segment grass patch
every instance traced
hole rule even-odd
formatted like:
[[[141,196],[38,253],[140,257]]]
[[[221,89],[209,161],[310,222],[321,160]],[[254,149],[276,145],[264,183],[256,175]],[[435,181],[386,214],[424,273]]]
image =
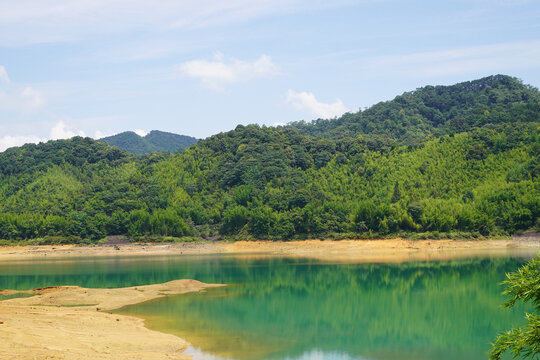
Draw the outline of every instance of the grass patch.
[[[4,246],[15,245],[22,246],[53,245],[66,245],[70,244],[83,245],[90,245],[96,243],[89,239],[84,239],[78,236],[46,236],[44,237],[29,239],[0,240],[0,246]]]
[[[74,307],[84,307],[95,306],[99,304],[66,304],[64,305],[58,305],[61,307],[69,307],[67,308]]]
[[[58,307],[64,307],[68,308],[77,307],[87,307],[92,306],[92,307],[97,305],[99,304],[87,304],[81,303],[83,304],[36,304],[31,306],[39,306]]]

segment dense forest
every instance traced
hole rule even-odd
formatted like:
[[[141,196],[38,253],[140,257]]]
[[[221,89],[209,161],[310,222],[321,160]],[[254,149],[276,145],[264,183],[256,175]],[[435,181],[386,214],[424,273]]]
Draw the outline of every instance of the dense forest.
[[[92,139],[79,137],[10,149],[0,154],[0,240],[34,239],[38,242],[96,241],[108,235],[126,234],[133,239],[164,240],[228,237],[237,239],[360,238],[393,236],[422,237],[473,237],[505,235],[539,226],[540,204],[540,91],[512,77],[497,75],[451,86],[427,86],[375,105],[369,109],[335,119],[293,123],[278,127],[248,125],[204,139],[179,154],[158,153],[135,155]]]
[[[168,152],[173,153],[180,152],[192,145],[197,143],[197,139],[189,136],[154,130],[153,130],[144,136],[141,136],[134,132],[128,131],[100,139],[99,141],[107,143],[111,145],[135,154],[149,154],[155,152]]]

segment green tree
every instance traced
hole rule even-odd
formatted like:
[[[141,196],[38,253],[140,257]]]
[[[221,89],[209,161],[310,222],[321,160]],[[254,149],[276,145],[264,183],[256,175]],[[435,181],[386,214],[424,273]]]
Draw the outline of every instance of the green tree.
[[[503,282],[508,288],[502,293],[513,297],[503,306],[507,307],[511,307],[519,300],[525,302],[532,301],[536,313],[526,313],[527,324],[521,328],[514,328],[498,335],[490,352],[490,360],[496,360],[501,359],[502,355],[507,351],[511,352],[514,359],[520,356],[533,359],[537,359],[540,353],[540,315],[537,313],[540,312],[540,256],[538,256],[515,272],[507,275],[507,280]]]
[[[264,237],[268,235],[274,221],[274,214],[272,211],[272,209],[266,206],[262,206],[254,209],[251,213],[248,225],[249,232],[253,235],[259,237]]]
[[[238,205],[234,205],[224,210],[223,215],[223,224],[221,230],[222,234],[231,234],[237,232],[243,228],[246,223],[248,219],[248,210],[244,206]]]
[[[391,203],[395,203],[398,202],[401,198],[401,193],[400,191],[398,182],[396,182],[394,187],[393,194],[391,199]]]

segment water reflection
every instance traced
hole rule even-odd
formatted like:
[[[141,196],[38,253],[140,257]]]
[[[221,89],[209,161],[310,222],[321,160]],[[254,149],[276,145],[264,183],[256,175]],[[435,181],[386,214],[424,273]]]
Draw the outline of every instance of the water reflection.
[[[149,327],[181,336],[202,350],[195,358],[238,359],[301,359],[311,356],[335,359],[484,359],[490,342],[498,330],[508,328],[521,322],[524,309],[504,310],[499,307],[504,300],[500,295],[501,289],[498,283],[504,279],[505,272],[513,271],[523,263],[522,259],[502,258],[486,258],[438,262],[421,262],[401,264],[325,264],[316,262],[281,259],[245,260],[237,264],[227,263],[222,270],[236,286],[213,289],[205,293],[174,296],[126,308],[120,312],[144,317]]]
[[[193,352],[197,358],[234,359],[427,359],[485,359],[490,342],[498,331],[522,323],[523,307],[510,310],[499,308],[502,302],[500,282],[506,272],[513,271],[525,262],[527,258],[491,256],[447,261],[376,264],[324,263],[316,260],[267,257],[242,257],[228,256],[163,256],[41,260],[5,262],[0,265],[0,288],[21,290],[54,285],[78,285],[88,287],[118,287],[158,283],[176,279],[189,278],[211,283],[236,284],[204,293],[174,296],[126,308],[122,312],[144,317],[149,327],[181,336],[194,344]]]
[[[283,360],[370,360],[369,358],[363,357],[352,357],[345,353],[333,352],[325,352],[317,350],[312,350],[314,351],[307,352],[295,358],[287,357]],[[234,360],[230,358],[225,358],[212,355],[204,352],[201,349],[190,346],[184,353],[193,357],[193,360]]]

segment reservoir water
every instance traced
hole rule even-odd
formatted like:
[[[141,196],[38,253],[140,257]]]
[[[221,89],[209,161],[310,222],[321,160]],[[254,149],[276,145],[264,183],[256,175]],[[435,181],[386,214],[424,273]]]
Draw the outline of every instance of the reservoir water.
[[[530,256],[486,256],[445,261],[393,263],[335,263],[309,259],[290,259],[277,257],[220,255],[89,258],[21,261],[13,261],[0,264],[0,289],[26,289],[56,285],[78,285],[86,287],[118,287],[160,283],[176,279],[188,278],[210,283],[222,283],[231,285],[201,293],[171,296],[123,308],[116,312],[145,318],[147,327],[180,336],[194,344],[186,351],[198,359],[402,359],[486,359],[490,343],[499,331],[523,324],[523,315],[527,308],[519,304],[513,309],[500,308],[504,300],[499,283],[505,278],[505,273],[514,271],[526,262]]]

